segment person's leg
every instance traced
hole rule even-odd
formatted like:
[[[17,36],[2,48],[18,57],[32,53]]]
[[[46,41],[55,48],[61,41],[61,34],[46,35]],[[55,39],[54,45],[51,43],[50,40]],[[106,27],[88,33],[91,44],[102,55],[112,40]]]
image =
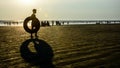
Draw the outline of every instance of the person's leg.
[[[31,38],[33,38],[32,33],[31,34]]]
[[[36,31],[35,36],[37,38],[38,38],[37,33]]]
[[[33,21],[31,24],[31,31],[34,31],[33,30]],[[33,34],[32,36],[33,33],[31,32],[31,38],[33,38]]]

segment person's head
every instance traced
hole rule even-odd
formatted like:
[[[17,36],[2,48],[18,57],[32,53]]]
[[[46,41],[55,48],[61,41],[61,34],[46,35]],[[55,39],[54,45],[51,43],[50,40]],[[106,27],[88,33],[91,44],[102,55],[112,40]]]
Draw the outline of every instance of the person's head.
[[[33,9],[33,13],[36,13],[38,11],[35,9]]]

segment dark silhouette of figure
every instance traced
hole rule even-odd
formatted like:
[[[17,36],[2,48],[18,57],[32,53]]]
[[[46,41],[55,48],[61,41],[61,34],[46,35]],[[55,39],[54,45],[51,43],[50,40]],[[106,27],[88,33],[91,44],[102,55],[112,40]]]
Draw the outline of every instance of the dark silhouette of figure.
[[[64,22],[62,22],[62,25],[64,25]]]
[[[51,26],[50,25],[49,21],[41,21],[41,26],[45,26],[43,27],[47,26]]]
[[[54,21],[52,21],[52,27],[54,25]]]
[[[20,49],[21,57],[27,62],[28,62],[33,65],[37,66],[41,68],[54,68],[54,66],[52,62],[53,56],[54,56],[53,51],[49,44],[42,40],[35,38],[37,39],[29,39],[23,42],[21,46],[20,45]],[[35,48],[36,52],[32,52],[28,47],[30,43],[34,43],[33,47]]]
[[[47,22],[45,20],[44,22],[44,26],[46,26]]]
[[[44,21],[40,21],[41,27],[43,22]]]
[[[56,25],[60,25],[62,24],[58,21],[56,21]]]
[[[36,9],[31,10],[33,11],[33,14],[31,15],[32,21],[31,26],[32,30],[36,29],[37,24],[36,24],[35,20],[36,22],[36,15],[35,15],[37,11]],[[37,35],[37,30],[35,33],[35,37],[39,37]],[[33,34],[31,31],[31,38],[33,38],[32,34]]]
[[[41,24],[41,26],[46,26],[46,21],[42,21]]]
[[[49,21],[47,21],[46,25],[49,26],[50,26]]]

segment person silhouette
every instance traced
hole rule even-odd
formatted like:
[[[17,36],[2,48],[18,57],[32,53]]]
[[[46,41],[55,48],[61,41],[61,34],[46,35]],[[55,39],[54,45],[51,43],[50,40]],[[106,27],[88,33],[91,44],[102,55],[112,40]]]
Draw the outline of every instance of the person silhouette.
[[[37,11],[38,10],[34,9],[32,10],[33,14],[25,19],[23,23],[23,28],[24,26],[25,31],[31,34],[31,38],[33,38],[33,34],[35,33],[35,38],[38,38],[37,33],[40,28],[40,22],[36,16],[37,15],[35,15]],[[31,28],[29,28],[27,24],[30,22],[28,21],[32,21],[31,24]]]
[[[37,11],[38,10],[34,9],[32,10],[33,14],[31,15],[32,21],[31,26],[32,30],[36,29],[37,24],[36,24],[35,20],[36,22],[36,15],[35,15]],[[35,37],[39,37],[37,35],[37,30],[35,33]],[[33,38],[32,34],[33,34],[31,31],[31,38]]]

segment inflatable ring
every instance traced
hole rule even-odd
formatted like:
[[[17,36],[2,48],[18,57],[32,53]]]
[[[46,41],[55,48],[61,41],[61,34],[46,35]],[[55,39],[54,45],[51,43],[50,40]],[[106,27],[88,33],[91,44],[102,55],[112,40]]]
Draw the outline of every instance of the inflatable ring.
[[[24,21],[23,26],[26,32],[27,31],[29,33],[34,33],[38,32],[38,31],[40,28],[40,23],[38,19],[36,18],[27,17]],[[35,27],[34,29],[30,29],[27,24],[28,24],[28,23],[31,19],[32,21],[32,25],[30,26]]]

